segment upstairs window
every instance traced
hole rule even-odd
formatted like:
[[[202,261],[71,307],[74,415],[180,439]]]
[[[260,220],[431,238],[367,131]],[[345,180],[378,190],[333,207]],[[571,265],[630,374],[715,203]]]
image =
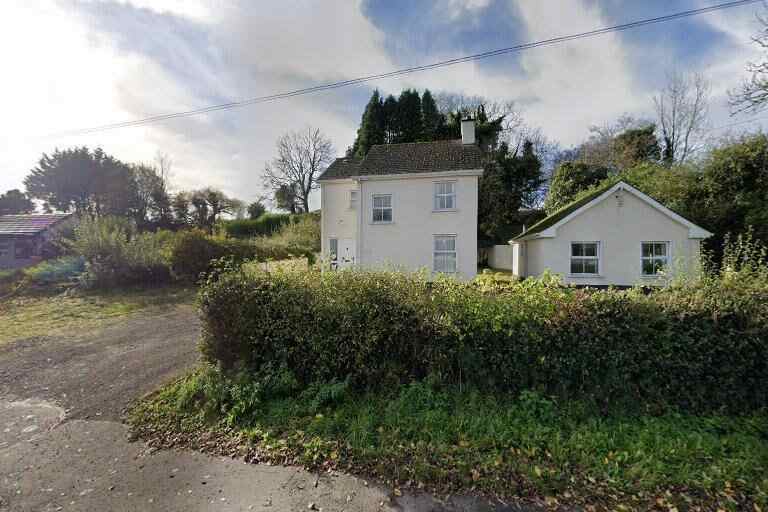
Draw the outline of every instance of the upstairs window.
[[[11,247],[11,246],[10,242],[6,242],[0,241],[0,257],[2,257],[6,256],[10,253]]]
[[[358,200],[358,191],[356,190],[350,190],[349,197],[349,208],[351,209],[355,209],[357,208]]]
[[[570,273],[573,275],[595,275],[599,274],[600,265],[599,262],[599,242],[571,242]]]
[[[372,223],[391,223],[393,219],[392,196],[391,194],[374,194],[372,202]]]
[[[435,182],[434,209],[437,210],[452,210],[456,208],[456,201],[455,182]]]
[[[643,276],[654,276],[660,274],[664,269],[668,267],[669,261],[669,242],[641,242],[641,267]]]
[[[433,239],[433,269],[435,272],[448,273],[455,273],[457,270],[457,262],[456,239],[456,235],[435,235]]]

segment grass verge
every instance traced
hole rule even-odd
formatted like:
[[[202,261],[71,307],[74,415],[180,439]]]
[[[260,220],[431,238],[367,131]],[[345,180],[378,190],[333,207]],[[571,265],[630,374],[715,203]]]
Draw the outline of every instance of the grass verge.
[[[156,447],[183,446],[219,454],[243,456],[247,460],[302,465],[312,468],[336,468],[379,478],[395,488],[417,488],[437,493],[482,493],[502,498],[538,502],[555,508],[562,505],[583,505],[589,509],[734,510],[764,510],[768,485],[768,416],[765,412],[743,417],[668,414],[661,416],[601,416],[583,403],[560,404],[530,391],[518,396],[494,396],[475,391],[436,388],[419,382],[386,394],[355,394],[339,382],[298,389],[288,376],[257,381],[246,375],[226,377],[216,370],[204,368],[164,388],[134,408],[129,417],[134,433]]]
[[[161,288],[141,288],[83,292],[73,295],[53,295],[41,294],[13,296],[0,302],[0,344],[18,339],[51,334],[64,334],[87,328],[95,327],[110,319],[126,315],[143,309],[163,307],[183,303],[193,303],[195,291],[191,288],[175,287],[163,287]]]

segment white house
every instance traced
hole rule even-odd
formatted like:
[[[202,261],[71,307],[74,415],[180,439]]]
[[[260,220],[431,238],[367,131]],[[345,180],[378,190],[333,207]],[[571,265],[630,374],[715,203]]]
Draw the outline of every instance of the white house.
[[[565,282],[584,285],[607,285],[630,286],[638,284],[657,284],[662,276],[669,276],[681,271],[697,272],[700,261],[700,242],[713,234],[696,225],[625,182],[618,182],[569,205],[532,226],[510,242],[512,246],[512,271],[522,277],[541,275],[546,269],[562,275]]]
[[[477,274],[477,220],[478,180],[483,172],[483,155],[476,143],[473,120],[462,121],[462,140],[379,145],[373,146],[364,159],[339,158],[320,176],[321,204],[322,255],[336,268],[355,266],[366,268],[392,267],[413,270],[426,268],[434,272],[452,274],[461,279],[470,279]]]

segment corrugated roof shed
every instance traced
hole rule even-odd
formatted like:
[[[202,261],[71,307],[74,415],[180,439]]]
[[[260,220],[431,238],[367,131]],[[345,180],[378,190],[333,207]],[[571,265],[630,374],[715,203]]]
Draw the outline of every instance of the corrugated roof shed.
[[[0,237],[8,237],[33,236],[42,232],[63,220],[71,216],[71,214],[21,214],[17,215],[4,215],[0,216]]]

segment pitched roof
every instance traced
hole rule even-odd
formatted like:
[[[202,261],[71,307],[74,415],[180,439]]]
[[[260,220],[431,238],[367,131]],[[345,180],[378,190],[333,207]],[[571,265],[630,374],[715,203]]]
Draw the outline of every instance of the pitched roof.
[[[21,214],[17,215],[4,215],[0,216],[0,237],[32,236],[42,232],[51,227],[55,224],[69,217],[72,214]]]
[[[321,180],[328,179],[347,178],[352,176],[356,176],[359,174],[360,160],[353,157],[341,157],[343,158],[338,158],[328,167],[318,179]]]
[[[513,239],[516,240],[526,236],[538,233],[552,226],[572,213],[601,195],[613,187],[616,184],[612,183],[599,188],[579,199],[575,200],[536,223]]]
[[[337,159],[319,179],[329,179],[356,176],[399,174],[471,170],[483,169],[483,152],[476,144],[463,144],[461,140],[374,145],[362,161],[348,158]]]
[[[577,215],[584,209],[588,208],[592,203],[596,204],[599,200],[609,196],[618,190],[624,190],[632,194],[669,217],[689,228],[689,238],[708,238],[712,233],[691,222],[654,199],[624,181],[618,181],[598,188],[583,197],[572,202],[535,224],[512,240],[518,240],[527,239],[533,235],[541,234],[550,228],[555,228],[559,225],[569,221],[573,217]]]

